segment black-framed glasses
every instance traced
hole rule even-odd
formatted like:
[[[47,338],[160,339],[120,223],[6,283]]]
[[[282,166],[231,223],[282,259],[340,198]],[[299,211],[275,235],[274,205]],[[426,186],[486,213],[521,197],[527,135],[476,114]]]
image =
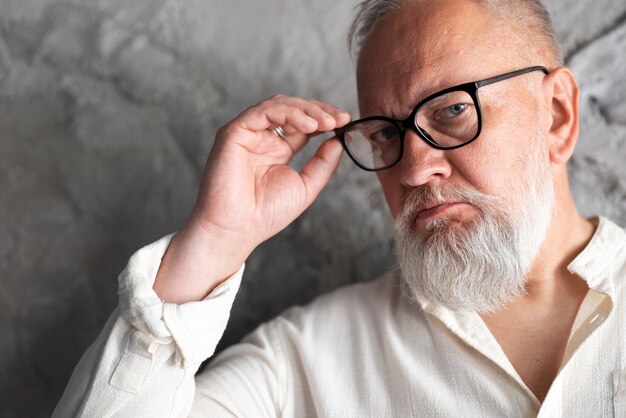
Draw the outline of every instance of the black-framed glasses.
[[[533,66],[486,79],[462,84],[442,90],[427,97],[418,103],[406,119],[398,120],[383,116],[374,116],[358,119],[334,131],[351,159],[361,168],[368,171],[375,171],[388,168],[398,163],[403,156],[405,132],[411,128],[429,145],[437,149],[447,150],[462,147],[477,139],[480,134],[482,126],[481,108],[477,90],[481,87],[535,71],[541,71],[547,75],[549,71],[544,66]]]

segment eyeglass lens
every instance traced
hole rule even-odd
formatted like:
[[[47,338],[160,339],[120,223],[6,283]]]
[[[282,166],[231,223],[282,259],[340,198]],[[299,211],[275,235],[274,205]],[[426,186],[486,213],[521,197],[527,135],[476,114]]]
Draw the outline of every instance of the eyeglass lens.
[[[468,92],[458,90],[450,92],[436,97],[424,103],[417,111],[414,121],[425,139],[441,147],[448,148],[456,147],[472,140],[476,137],[479,127],[478,113],[473,98]],[[396,163],[402,152],[402,138],[401,125],[385,119],[371,119],[351,126],[345,133],[346,143],[353,157],[364,167],[370,169],[377,169],[387,167]]]

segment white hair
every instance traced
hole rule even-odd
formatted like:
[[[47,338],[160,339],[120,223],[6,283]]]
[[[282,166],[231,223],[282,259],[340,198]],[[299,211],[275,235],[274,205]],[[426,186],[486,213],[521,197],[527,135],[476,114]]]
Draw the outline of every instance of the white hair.
[[[539,0],[475,0],[486,7],[500,20],[504,19],[514,28],[511,33],[520,33],[528,36],[528,42],[544,42],[552,53],[555,65],[561,65],[563,61],[563,56],[549,13]],[[378,21],[382,19],[391,11],[400,7],[410,0],[363,0],[356,8],[356,13],[351,24],[348,36],[348,48],[353,57],[358,57],[363,42]]]

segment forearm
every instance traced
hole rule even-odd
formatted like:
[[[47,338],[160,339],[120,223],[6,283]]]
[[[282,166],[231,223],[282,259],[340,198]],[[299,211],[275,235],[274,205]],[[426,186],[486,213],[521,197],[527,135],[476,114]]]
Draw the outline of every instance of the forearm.
[[[190,223],[173,237],[163,258],[158,271],[153,288],[157,294],[164,302],[180,304],[188,302],[202,300],[227,278],[233,275],[245,261],[251,252],[245,238],[228,236],[227,232],[205,227],[200,227]]]

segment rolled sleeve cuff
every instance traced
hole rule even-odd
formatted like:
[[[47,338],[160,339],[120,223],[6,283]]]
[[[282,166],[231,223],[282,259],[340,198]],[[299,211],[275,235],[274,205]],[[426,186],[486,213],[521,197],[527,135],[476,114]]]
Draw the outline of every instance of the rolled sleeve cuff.
[[[176,361],[182,368],[198,367],[202,361],[212,356],[228,322],[231,308],[240,285],[244,269],[244,265],[234,274],[218,286],[202,301],[182,304],[164,303],[152,289],[163,256],[174,234],[170,234],[138,251],[131,257],[127,266],[118,278],[119,290],[120,315],[134,328],[140,331],[142,335],[129,340],[128,352],[153,354],[162,347],[176,352]]]

